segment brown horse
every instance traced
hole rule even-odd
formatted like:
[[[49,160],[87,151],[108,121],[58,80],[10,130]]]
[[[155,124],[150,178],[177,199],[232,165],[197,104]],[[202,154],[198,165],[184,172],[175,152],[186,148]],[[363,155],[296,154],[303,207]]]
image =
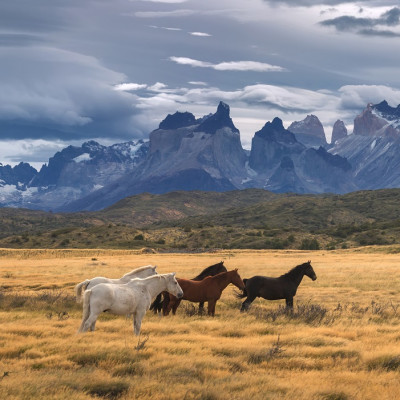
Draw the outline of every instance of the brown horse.
[[[245,286],[239,274],[237,269],[220,273],[214,276],[207,277],[200,281],[196,281],[176,278],[184,293],[183,297],[180,299],[172,295],[170,295],[169,303],[164,311],[164,315],[168,315],[171,310],[171,308],[174,315],[182,299],[191,301],[192,302],[208,302],[208,315],[214,316],[216,303],[220,298],[223,290],[227,287],[230,282],[241,290],[244,290]]]
[[[195,277],[190,279],[194,281],[199,281],[204,279],[204,277],[217,275],[219,273],[228,271],[224,265],[224,261],[220,262],[212,265],[206,268],[199,274]],[[161,310],[165,310],[169,302],[169,297],[168,292],[163,292],[158,295],[151,305],[150,308],[155,314],[161,312]],[[200,302],[199,307],[199,313],[203,313],[204,309],[204,302]]]

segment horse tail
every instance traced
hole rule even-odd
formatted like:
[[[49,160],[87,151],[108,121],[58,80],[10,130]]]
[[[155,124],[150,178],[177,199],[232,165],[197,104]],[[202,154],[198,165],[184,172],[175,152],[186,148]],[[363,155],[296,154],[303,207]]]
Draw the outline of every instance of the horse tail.
[[[236,298],[241,299],[247,297],[248,295],[246,288],[246,282],[249,280],[247,279],[243,279],[243,284],[244,282],[245,288],[240,292],[236,292],[235,294]]]
[[[90,313],[90,302],[91,290],[88,290],[84,292],[83,301],[83,305],[82,322],[78,332],[83,332],[83,329],[86,321],[89,317]]]
[[[150,307],[150,310],[154,310],[153,311],[156,315],[162,308],[162,295],[163,294],[159,293],[156,298],[153,302]]]
[[[86,279],[86,280],[80,283],[75,286],[76,300],[78,303],[82,302],[82,292],[84,292],[90,282],[90,280]]]

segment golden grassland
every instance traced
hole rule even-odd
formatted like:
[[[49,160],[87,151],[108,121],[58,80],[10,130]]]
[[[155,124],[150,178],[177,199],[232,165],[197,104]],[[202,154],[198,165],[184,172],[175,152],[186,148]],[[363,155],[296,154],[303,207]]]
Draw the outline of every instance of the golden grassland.
[[[308,399],[335,400],[358,399],[399,399],[400,388],[400,254],[390,254],[383,248],[369,248],[363,250],[317,251],[226,251],[196,254],[144,254],[138,251],[96,250],[0,250],[0,399],[208,399]],[[223,260],[228,269],[238,268],[243,279],[257,274],[277,276],[310,259],[319,279],[314,282],[305,277],[297,293],[293,315],[283,310],[284,301],[268,302],[257,298],[249,313],[239,313],[241,300],[235,299],[233,287],[229,286],[218,303],[215,318],[198,315],[190,305],[181,305],[175,317],[160,317],[149,312],[143,320],[140,341],[133,335],[131,319],[104,314],[100,317],[94,333],[76,334],[81,318],[81,306],[75,303],[73,288],[76,283],[95,276],[119,277],[134,268],[149,264],[156,264],[160,273],[176,271],[179,277],[194,277],[205,267]]]

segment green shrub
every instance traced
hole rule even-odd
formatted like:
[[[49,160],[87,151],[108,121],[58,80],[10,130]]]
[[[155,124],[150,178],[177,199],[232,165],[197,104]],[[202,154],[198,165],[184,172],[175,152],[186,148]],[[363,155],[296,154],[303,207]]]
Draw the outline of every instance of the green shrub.
[[[312,239],[303,239],[300,248],[302,250],[319,250],[320,248],[319,242],[314,238]]]

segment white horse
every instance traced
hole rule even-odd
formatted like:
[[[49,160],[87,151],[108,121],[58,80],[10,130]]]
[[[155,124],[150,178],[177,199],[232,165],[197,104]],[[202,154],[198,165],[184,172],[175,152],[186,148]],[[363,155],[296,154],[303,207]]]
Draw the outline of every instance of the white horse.
[[[87,279],[80,283],[75,286],[76,300],[78,303],[82,302],[82,294],[84,291],[92,288],[98,284],[103,283],[121,284],[128,283],[131,279],[138,278],[145,278],[157,274],[156,270],[156,266],[148,265],[133,270],[127,273],[118,279],[113,279],[102,277],[96,277],[91,279]]]
[[[135,335],[139,335],[142,320],[146,312],[150,307],[153,298],[163,291],[167,291],[175,296],[179,298],[183,297],[183,292],[175,278],[175,273],[156,275],[142,279],[136,278],[125,284],[118,284],[102,283],[97,285],[91,289],[84,291],[83,312],[82,322],[78,332],[95,331],[96,320],[101,312],[108,311],[114,314],[121,315],[133,314],[133,327]]]

